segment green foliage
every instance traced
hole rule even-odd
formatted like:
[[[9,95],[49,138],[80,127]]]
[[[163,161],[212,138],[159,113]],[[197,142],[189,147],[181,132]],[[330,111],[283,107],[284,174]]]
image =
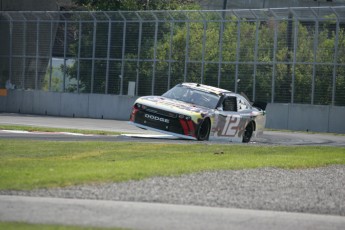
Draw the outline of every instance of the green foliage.
[[[48,71],[45,76],[43,85],[42,90],[46,91],[61,92],[62,92],[63,84],[63,76],[62,72],[59,71],[59,68],[53,67],[52,70],[51,78],[50,79],[50,74]],[[48,81],[51,79],[51,82]]]
[[[335,56],[335,45],[337,40],[337,63],[345,64],[345,32],[343,28],[339,28],[339,33],[335,34],[334,19],[320,23],[317,31],[315,25],[292,21],[253,21],[229,17],[223,25],[219,20],[219,14],[211,13],[205,13],[201,15],[199,11],[169,12],[175,18],[186,19],[186,21],[171,21],[167,14],[161,13],[156,17],[167,17],[167,21],[145,21],[145,16],[152,19],[152,15],[144,12],[135,12],[143,18],[143,22],[127,20],[126,26],[121,22],[112,22],[109,29],[109,23],[97,22],[95,41],[93,35],[94,24],[83,24],[81,41],[82,47],[91,47],[94,41],[96,45],[96,58],[103,58],[94,63],[86,58],[92,57],[90,49],[81,50],[82,60],[69,67],[67,71],[71,78],[77,78],[77,65],[79,65],[79,92],[85,92],[119,94],[123,83],[123,93],[126,94],[128,81],[138,81],[138,95],[161,94],[171,87],[183,81],[194,82],[200,82],[234,91],[237,85],[238,92],[243,92],[256,101],[263,101],[270,102],[274,92],[274,102],[291,102],[292,98],[295,103],[311,103],[314,91],[314,104],[328,104],[332,103],[333,80],[334,72],[336,92],[335,105],[345,105],[345,70],[344,66],[335,66],[333,61]],[[93,4],[99,5],[100,9],[107,9],[117,2],[79,1],[93,8]],[[149,3],[160,9],[166,2],[154,1]],[[70,46],[75,57],[78,52],[76,42]],[[137,17],[131,12],[123,12],[128,18]],[[236,72],[240,81],[235,83]],[[254,60],[257,64],[254,77]],[[130,0],[120,4],[132,4]],[[122,62],[122,54],[124,50],[125,60]],[[106,47],[110,41],[110,50]],[[94,70],[92,75],[92,64],[94,64]],[[256,93],[254,99],[253,94],[254,88]],[[110,30],[112,35],[107,36]],[[314,81],[314,90],[311,86]],[[173,5],[174,1],[168,1]]]
[[[97,0],[72,0],[76,5],[85,7],[89,10],[106,11],[111,11],[118,10],[129,11],[152,10],[170,10],[195,9],[199,9],[199,5],[195,3],[197,1],[191,0],[120,0],[111,1]]]
[[[272,73],[272,64],[274,55],[277,62],[275,76],[275,102],[291,102],[292,86],[294,82],[294,103],[311,103],[313,67],[316,69],[315,86],[316,95],[314,100],[316,104],[331,104],[331,99],[333,68],[333,64],[313,66],[314,58],[314,29],[298,23],[297,27],[296,56],[294,57],[293,47],[287,47],[287,22],[266,22],[259,25],[259,32],[257,57],[254,56],[254,52],[256,32],[256,26],[255,22],[234,20],[225,24],[223,35],[222,62],[236,62],[236,49],[239,44],[239,63],[251,62],[256,59],[260,63],[256,77],[256,86],[253,85],[253,67],[240,66],[239,78],[245,82],[245,86],[238,87],[250,96],[254,86],[257,90],[257,100],[270,101],[271,95]],[[219,61],[219,37],[220,27],[219,23],[209,22],[206,27],[206,33],[204,33],[203,22],[199,22],[192,22],[184,26],[176,27],[172,40],[173,60],[178,60],[179,64],[174,66],[172,72],[179,72],[181,76],[186,56],[185,49],[189,26],[189,43],[188,61]],[[315,61],[319,63],[333,63],[336,37],[335,32],[330,32],[330,28],[321,28],[317,36],[317,51]],[[221,73],[222,80],[219,86],[234,91],[234,83],[235,64],[222,64]],[[216,85],[218,65],[205,65],[204,71],[206,76],[204,82]],[[165,60],[169,52],[170,37],[166,36],[159,43],[157,47],[159,59]],[[338,63],[345,63],[344,57],[345,31],[341,28],[338,38]],[[186,77],[188,81],[200,82],[201,68],[197,66],[189,69]],[[345,88],[344,81],[345,77],[344,68],[338,67],[337,72],[336,88]],[[276,23],[278,36],[276,53],[274,53],[274,37],[275,23]],[[336,104],[345,104],[345,94],[337,100]],[[156,68],[166,68],[166,64],[161,64]],[[238,27],[240,27],[240,34],[238,43]],[[206,40],[204,51],[203,46],[204,38]],[[293,58],[297,63],[293,67]],[[205,51],[205,58],[201,55]],[[290,34],[292,39],[295,34]],[[230,80],[226,79],[231,74]],[[152,55],[152,48],[149,55]],[[342,93],[338,91],[339,96]]]

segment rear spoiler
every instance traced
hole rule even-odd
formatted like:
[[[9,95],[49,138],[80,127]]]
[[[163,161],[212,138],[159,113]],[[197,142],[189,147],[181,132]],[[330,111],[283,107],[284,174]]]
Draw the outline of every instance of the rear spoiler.
[[[266,102],[254,102],[252,105],[252,106],[260,109],[265,111],[267,104]]]
[[[267,104],[266,102],[262,102],[258,101],[258,102],[251,103],[253,107],[255,107],[265,111]],[[247,101],[250,101],[246,94],[243,92],[241,92],[241,95],[247,99]]]

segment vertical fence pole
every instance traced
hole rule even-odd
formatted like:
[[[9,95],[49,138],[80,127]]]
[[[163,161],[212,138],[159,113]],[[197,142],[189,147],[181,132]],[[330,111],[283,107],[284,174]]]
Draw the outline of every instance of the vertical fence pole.
[[[273,54],[273,59],[272,74],[272,78],[271,95],[271,103],[274,103],[275,91],[275,86],[276,68],[276,64],[277,66],[276,59],[277,50],[278,36],[278,23],[276,18],[274,21],[274,37]]]
[[[63,73],[63,85],[62,92],[65,92],[66,90],[66,86],[67,64],[67,42],[68,44],[67,37],[67,20],[65,17],[64,21],[65,19],[64,26],[64,55],[63,53],[64,58]]]
[[[260,22],[258,18],[256,18],[256,24],[255,39],[254,56],[254,62],[253,79],[253,93],[252,100],[254,103],[256,96],[256,77],[257,73],[258,57],[258,50],[259,32],[259,28]]]
[[[238,79],[239,69],[240,52],[240,47],[241,31],[241,27],[240,29],[241,22],[239,18],[237,18],[237,40],[236,53],[236,57],[235,74],[235,93],[237,93],[238,89],[238,85],[239,77]]]
[[[138,13],[136,13],[136,14],[140,21],[139,24],[139,30],[138,47],[137,57],[136,70],[136,82],[135,91],[135,95],[137,95],[140,93],[138,92],[139,86],[139,77],[140,61],[141,51],[142,35],[142,19]]]
[[[186,40],[185,53],[185,57],[184,74],[184,82],[186,82],[187,78],[187,70],[188,66],[189,52],[189,44],[190,28],[189,21],[185,22],[187,23],[187,29]]]
[[[155,26],[154,43],[154,59],[153,66],[152,81],[152,85],[151,94],[154,95],[155,90],[155,82],[156,70],[157,54],[157,49],[158,33],[158,19],[154,13],[152,13],[155,19]]]
[[[38,70],[39,54],[39,46],[40,38],[39,40],[40,34],[40,18],[37,18],[36,16],[37,21],[36,32],[36,55],[35,76],[35,90],[39,90],[38,83]]]
[[[222,11],[221,18],[220,26],[219,41],[219,56],[218,67],[218,71],[217,86],[220,87],[221,77],[222,58],[223,56],[222,52],[223,44],[224,25],[225,23],[225,11]]]
[[[336,23],[336,31],[334,45],[334,50],[333,67],[333,76],[332,93],[332,101],[331,105],[333,106],[335,105],[336,83],[337,67],[338,51],[339,37],[340,29],[339,22],[339,18],[337,12],[332,8],[333,11],[337,18]]]
[[[13,20],[11,16],[9,15],[11,14],[7,14],[10,19],[9,34],[9,58],[8,56],[9,60],[9,72],[7,77],[9,78],[5,80],[9,80],[8,79],[12,81],[12,60],[13,52],[12,48],[13,44]]]
[[[311,102],[312,106],[314,104],[315,96],[315,81],[316,71],[317,53],[318,44],[319,28],[319,19],[318,14],[315,13],[314,9],[311,9],[313,14],[314,14],[315,20],[315,31],[314,36],[313,53],[313,61],[312,78],[311,95]]]
[[[93,30],[92,47],[92,52],[91,75],[90,93],[92,94],[94,93],[94,89],[95,71],[95,60],[97,37],[96,35],[97,31],[97,20],[95,16],[91,13],[91,14],[93,18]]]
[[[206,39],[207,23],[205,18],[204,18],[203,14],[199,12],[201,15],[203,19],[203,30],[202,47],[202,55],[201,76],[201,82],[199,83],[203,84],[204,82],[204,72],[205,66],[204,68],[205,64],[205,53]]]
[[[110,18],[106,12],[103,12],[106,16],[108,20],[108,25],[107,48],[107,52],[106,65],[105,82],[104,93],[107,94],[108,94],[109,76],[109,70],[110,56],[111,38],[111,30],[112,23]]]
[[[80,19],[79,23],[79,27],[78,40],[78,52],[77,57],[78,61],[77,70],[77,93],[80,93],[80,69],[81,59],[80,61],[81,55],[81,48],[82,32],[82,23]]]
[[[48,14],[51,21],[50,22],[50,35],[49,52],[49,78],[48,91],[51,91],[52,79],[52,70],[53,72],[52,59],[53,43],[53,28],[54,24],[53,23],[53,19],[49,13]]]
[[[169,15],[172,20],[170,28],[170,39],[169,43],[170,45],[169,50],[169,54],[168,71],[168,79],[167,90],[169,90],[171,86],[171,76],[172,66],[171,68],[172,62],[172,53],[173,41],[174,25],[174,19],[169,13]]]
[[[291,101],[292,105],[294,103],[295,87],[295,79],[296,67],[296,63],[298,43],[298,32],[299,32],[298,28],[299,24],[296,17],[295,18],[294,23],[295,21],[294,30],[294,47],[293,56],[292,71],[292,75],[291,92]]]
[[[108,19],[108,33],[107,50],[107,54],[106,71],[105,88],[105,94],[108,94],[109,76],[109,72],[110,56],[111,41],[112,25],[112,21],[111,19],[106,12],[103,12],[106,16]]]
[[[23,48],[23,56],[22,73],[22,89],[25,89],[25,85],[26,73],[25,75],[26,67],[26,52],[27,46],[26,48],[27,44],[26,40],[27,32],[27,20],[23,14],[24,20],[23,24],[24,22],[23,35],[23,44],[22,42]]]
[[[120,95],[123,95],[123,85],[124,73],[125,57],[125,53],[126,37],[126,33],[127,21],[126,19],[121,12],[119,12],[124,21],[123,24],[123,28],[122,45],[122,60],[121,67],[120,84]]]

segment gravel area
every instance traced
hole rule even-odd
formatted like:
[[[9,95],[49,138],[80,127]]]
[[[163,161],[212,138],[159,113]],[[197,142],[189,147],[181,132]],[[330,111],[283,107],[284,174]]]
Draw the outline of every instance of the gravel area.
[[[220,207],[225,207],[283,211],[338,215],[345,216],[345,165],[334,165],[328,167],[309,169],[288,170],[273,168],[268,168],[244,170],[232,170],[198,173],[176,177],[157,177],[139,181],[134,181],[97,185],[86,185],[55,189],[43,189],[31,191],[0,191],[0,195],[15,195],[38,196],[69,198],[94,199],[151,202],[179,204],[185,204]]]

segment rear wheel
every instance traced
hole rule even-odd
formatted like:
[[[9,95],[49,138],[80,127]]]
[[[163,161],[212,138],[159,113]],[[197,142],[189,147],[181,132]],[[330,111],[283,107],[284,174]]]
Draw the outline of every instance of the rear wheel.
[[[246,127],[244,132],[242,142],[244,143],[248,143],[250,140],[252,136],[254,130],[254,126],[253,122],[250,122]]]
[[[208,140],[209,138],[211,124],[209,119],[205,119],[199,127],[197,134],[197,140],[201,141]]]

